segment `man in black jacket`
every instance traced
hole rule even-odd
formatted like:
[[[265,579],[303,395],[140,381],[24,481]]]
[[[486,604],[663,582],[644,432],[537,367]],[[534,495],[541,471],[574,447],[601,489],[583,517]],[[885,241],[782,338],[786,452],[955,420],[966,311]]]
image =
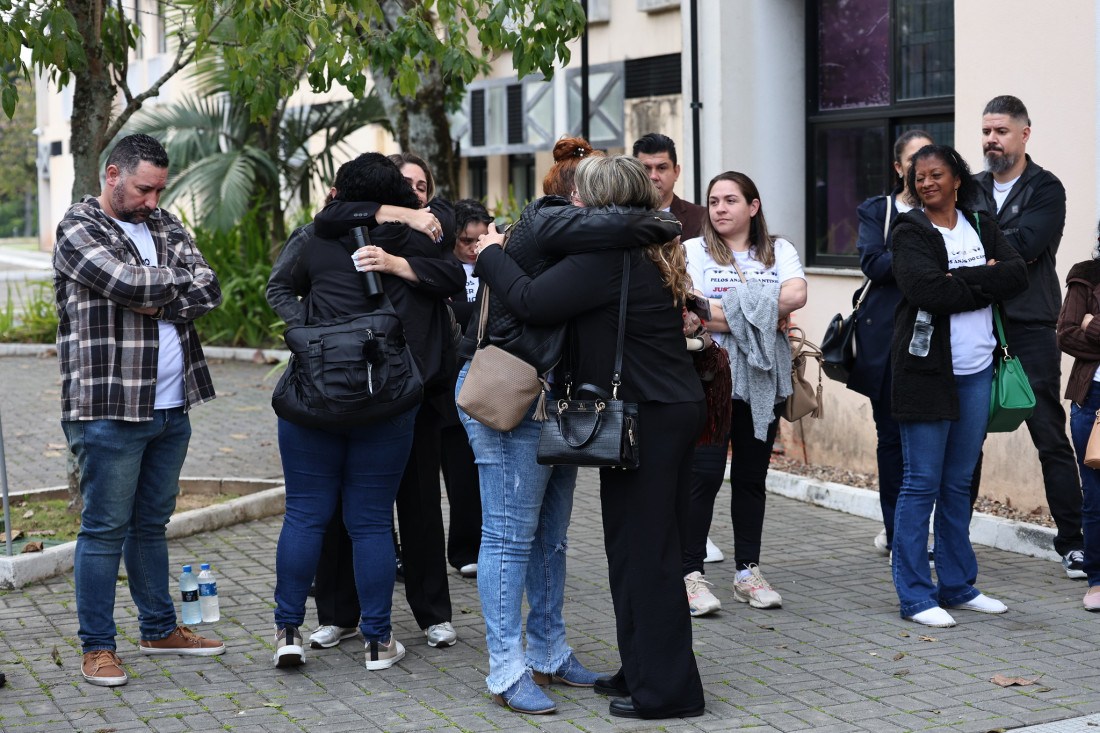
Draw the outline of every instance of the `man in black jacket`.
[[[1025,151],[1030,135],[1030,118],[1022,101],[1012,95],[995,96],[984,108],[982,123],[983,150],[987,170],[974,176],[985,200],[979,207],[997,213],[998,222],[1009,242],[1028,264],[1029,289],[1004,304],[1008,345],[1025,368],[1036,398],[1036,411],[1026,423],[1041,462],[1048,505],[1058,529],[1054,545],[1070,578],[1085,578],[1081,520],[1082,492],[1074,454],[1066,435],[1066,417],[1060,398],[1061,376],[1061,354],[1057,346],[1055,327],[1061,304],[1061,289],[1054,262],[1063,232],[1066,209],[1066,191],[1058,178],[1032,161]]]

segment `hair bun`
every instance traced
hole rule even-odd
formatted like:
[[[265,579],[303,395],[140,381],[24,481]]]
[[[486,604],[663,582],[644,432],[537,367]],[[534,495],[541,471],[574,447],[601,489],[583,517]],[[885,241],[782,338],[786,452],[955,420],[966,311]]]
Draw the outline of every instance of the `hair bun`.
[[[593,148],[585,139],[577,137],[563,137],[555,145],[553,151],[553,157],[555,162],[559,162],[570,158],[583,158],[593,153]]]

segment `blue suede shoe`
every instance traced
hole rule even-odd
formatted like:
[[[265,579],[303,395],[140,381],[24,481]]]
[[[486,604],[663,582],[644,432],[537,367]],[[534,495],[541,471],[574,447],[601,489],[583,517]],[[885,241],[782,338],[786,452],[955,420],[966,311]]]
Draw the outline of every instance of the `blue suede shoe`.
[[[530,671],[528,671],[515,683],[501,694],[493,694],[492,699],[496,704],[520,713],[531,714],[548,714],[556,711],[556,706],[534,682]]]
[[[572,652],[567,659],[558,670],[551,674],[535,671],[532,676],[536,684],[540,686],[549,686],[553,680],[569,686],[578,687],[592,687],[596,681],[601,675],[585,668]]]

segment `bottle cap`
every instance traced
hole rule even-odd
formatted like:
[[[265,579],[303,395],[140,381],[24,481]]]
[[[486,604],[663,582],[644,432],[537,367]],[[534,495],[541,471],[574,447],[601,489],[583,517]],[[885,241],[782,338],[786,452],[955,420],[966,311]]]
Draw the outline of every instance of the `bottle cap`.
[[[184,574],[185,573],[189,573],[193,570],[191,565],[184,565],[182,566]]]
[[[210,564],[208,563],[203,563],[199,566],[201,570],[210,570]]]

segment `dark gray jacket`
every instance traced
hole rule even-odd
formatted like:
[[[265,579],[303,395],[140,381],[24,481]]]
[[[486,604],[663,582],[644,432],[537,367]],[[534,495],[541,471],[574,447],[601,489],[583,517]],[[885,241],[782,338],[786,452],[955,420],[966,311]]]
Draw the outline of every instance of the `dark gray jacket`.
[[[1061,305],[1061,288],[1056,268],[1056,256],[1063,232],[1066,212],[1066,194],[1063,185],[1056,176],[1036,164],[1027,156],[1027,166],[996,216],[1007,241],[1027,263],[1029,287],[1022,294],[1003,303],[1008,319],[1020,323],[1036,323],[1055,328]],[[993,194],[993,177],[988,171],[974,175],[984,199],[976,208],[997,211]]]

